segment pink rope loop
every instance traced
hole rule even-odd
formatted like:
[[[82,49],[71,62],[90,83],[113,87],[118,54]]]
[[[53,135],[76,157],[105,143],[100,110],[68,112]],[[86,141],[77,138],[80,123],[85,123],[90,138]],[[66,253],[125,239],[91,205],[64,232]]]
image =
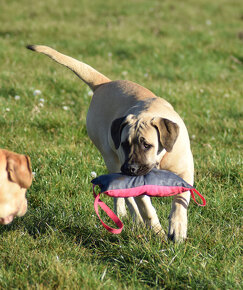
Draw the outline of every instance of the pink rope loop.
[[[94,207],[95,211],[101,222],[104,227],[110,232],[114,234],[120,234],[123,228],[123,224],[121,221],[117,216],[104,202],[99,199],[100,197],[100,192],[97,196],[94,189],[95,187],[95,185],[93,185],[93,192],[95,199],[94,203]],[[98,206],[100,206],[118,227],[118,229],[114,228],[111,227],[104,223],[99,214]]]
[[[204,197],[194,188],[190,190],[191,195],[194,201],[195,202],[200,206],[205,206],[206,205],[206,201]],[[194,193],[194,192],[200,197],[203,203],[201,204],[199,204],[196,200]]]

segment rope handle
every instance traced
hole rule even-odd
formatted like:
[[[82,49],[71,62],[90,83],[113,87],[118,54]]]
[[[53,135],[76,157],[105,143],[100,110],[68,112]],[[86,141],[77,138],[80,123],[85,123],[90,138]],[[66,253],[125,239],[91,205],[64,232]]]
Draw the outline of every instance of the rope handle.
[[[196,203],[200,206],[204,206],[206,205],[206,201],[204,197],[194,188],[192,189],[190,189],[190,191],[192,198],[194,201]],[[203,203],[201,204],[199,204],[196,200],[194,193],[194,192],[199,196]]]
[[[100,200],[100,193],[99,192],[97,196],[94,189],[95,187],[94,183],[93,185],[93,192],[95,199],[94,204],[94,208],[97,215],[105,229],[114,234],[120,234],[123,228],[123,224],[119,218],[117,216],[104,202]],[[118,229],[114,228],[111,227],[104,223],[99,214],[99,212],[98,207],[100,206],[102,208],[111,219],[118,227]]]

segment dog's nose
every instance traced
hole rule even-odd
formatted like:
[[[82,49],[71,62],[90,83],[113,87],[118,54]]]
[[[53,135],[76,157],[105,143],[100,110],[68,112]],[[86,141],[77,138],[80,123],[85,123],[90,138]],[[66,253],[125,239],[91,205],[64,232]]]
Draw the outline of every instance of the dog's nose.
[[[137,166],[132,165],[132,166],[129,167],[129,170],[131,174],[135,174],[137,170]]]
[[[126,163],[122,165],[121,169],[122,173],[129,175],[136,175],[139,168],[139,166],[135,164],[126,164]]]

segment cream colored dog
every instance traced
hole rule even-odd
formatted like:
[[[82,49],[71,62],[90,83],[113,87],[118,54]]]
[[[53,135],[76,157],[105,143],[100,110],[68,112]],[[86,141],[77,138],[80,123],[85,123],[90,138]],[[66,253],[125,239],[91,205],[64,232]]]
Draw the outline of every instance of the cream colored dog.
[[[25,195],[27,187],[28,189],[32,182],[32,176],[30,159],[28,156],[22,155],[12,152],[6,150],[0,149],[0,224],[5,225],[11,223],[15,216],[22,216],[26,213],[27,209],[27,201]]]
[[[47,55],[57,62],[69,68],[93,90],[94,94],[87,115],[87,130],[89,136],[102,155],[110,173],[121,171],[126,174],[133,175],[143,175],[147,173],[154,167],[169,170],[177,174],[192,185],[194,172],[193,159],[187,130],[183,121],[168,102],[161,98],[157,97],[149,90],[135,83],[128,81],[112,81],[91,67],[68,56],[64,55],[49,47],[38,45],[32,45],[27,48]],[[170,215],[168,236],[175,241],[180,241],[186,238],[187,232],[187,209],[190,198],[190,193],[186,192],[174,198]],[[134,198],[127,198],[126,203],[130,211],[136,220],[144,222],[156,232],[164,234],[155,210],[151,203],[150,198],[145,196]],[[114,201],[115,212],[120,216],[126,216],[125,200],[120,198]]]

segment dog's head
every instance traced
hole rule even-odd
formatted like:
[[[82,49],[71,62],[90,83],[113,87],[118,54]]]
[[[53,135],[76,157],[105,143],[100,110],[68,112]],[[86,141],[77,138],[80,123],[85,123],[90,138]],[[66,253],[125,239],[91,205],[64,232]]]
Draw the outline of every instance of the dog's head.
[[[32,182],[32,175],[30,158],[28,156],[22,155],[5,150],[0,150],[0,224],[8,224],[12,221],[15,216],[22,216],[26,213],[27,209],[27,201],[25,195],[27,187],[28,189]]]
[[[165,152],[171,152],[179,134],[179,126],[170,120],[158,117],[144,116],[140,118],[130,114],[130,115],[119,118],[113,121],[111,128],[111,135],[121,163],[121,170],[124,174],[133,175],[146,175],[150,170],[158,165]]]

